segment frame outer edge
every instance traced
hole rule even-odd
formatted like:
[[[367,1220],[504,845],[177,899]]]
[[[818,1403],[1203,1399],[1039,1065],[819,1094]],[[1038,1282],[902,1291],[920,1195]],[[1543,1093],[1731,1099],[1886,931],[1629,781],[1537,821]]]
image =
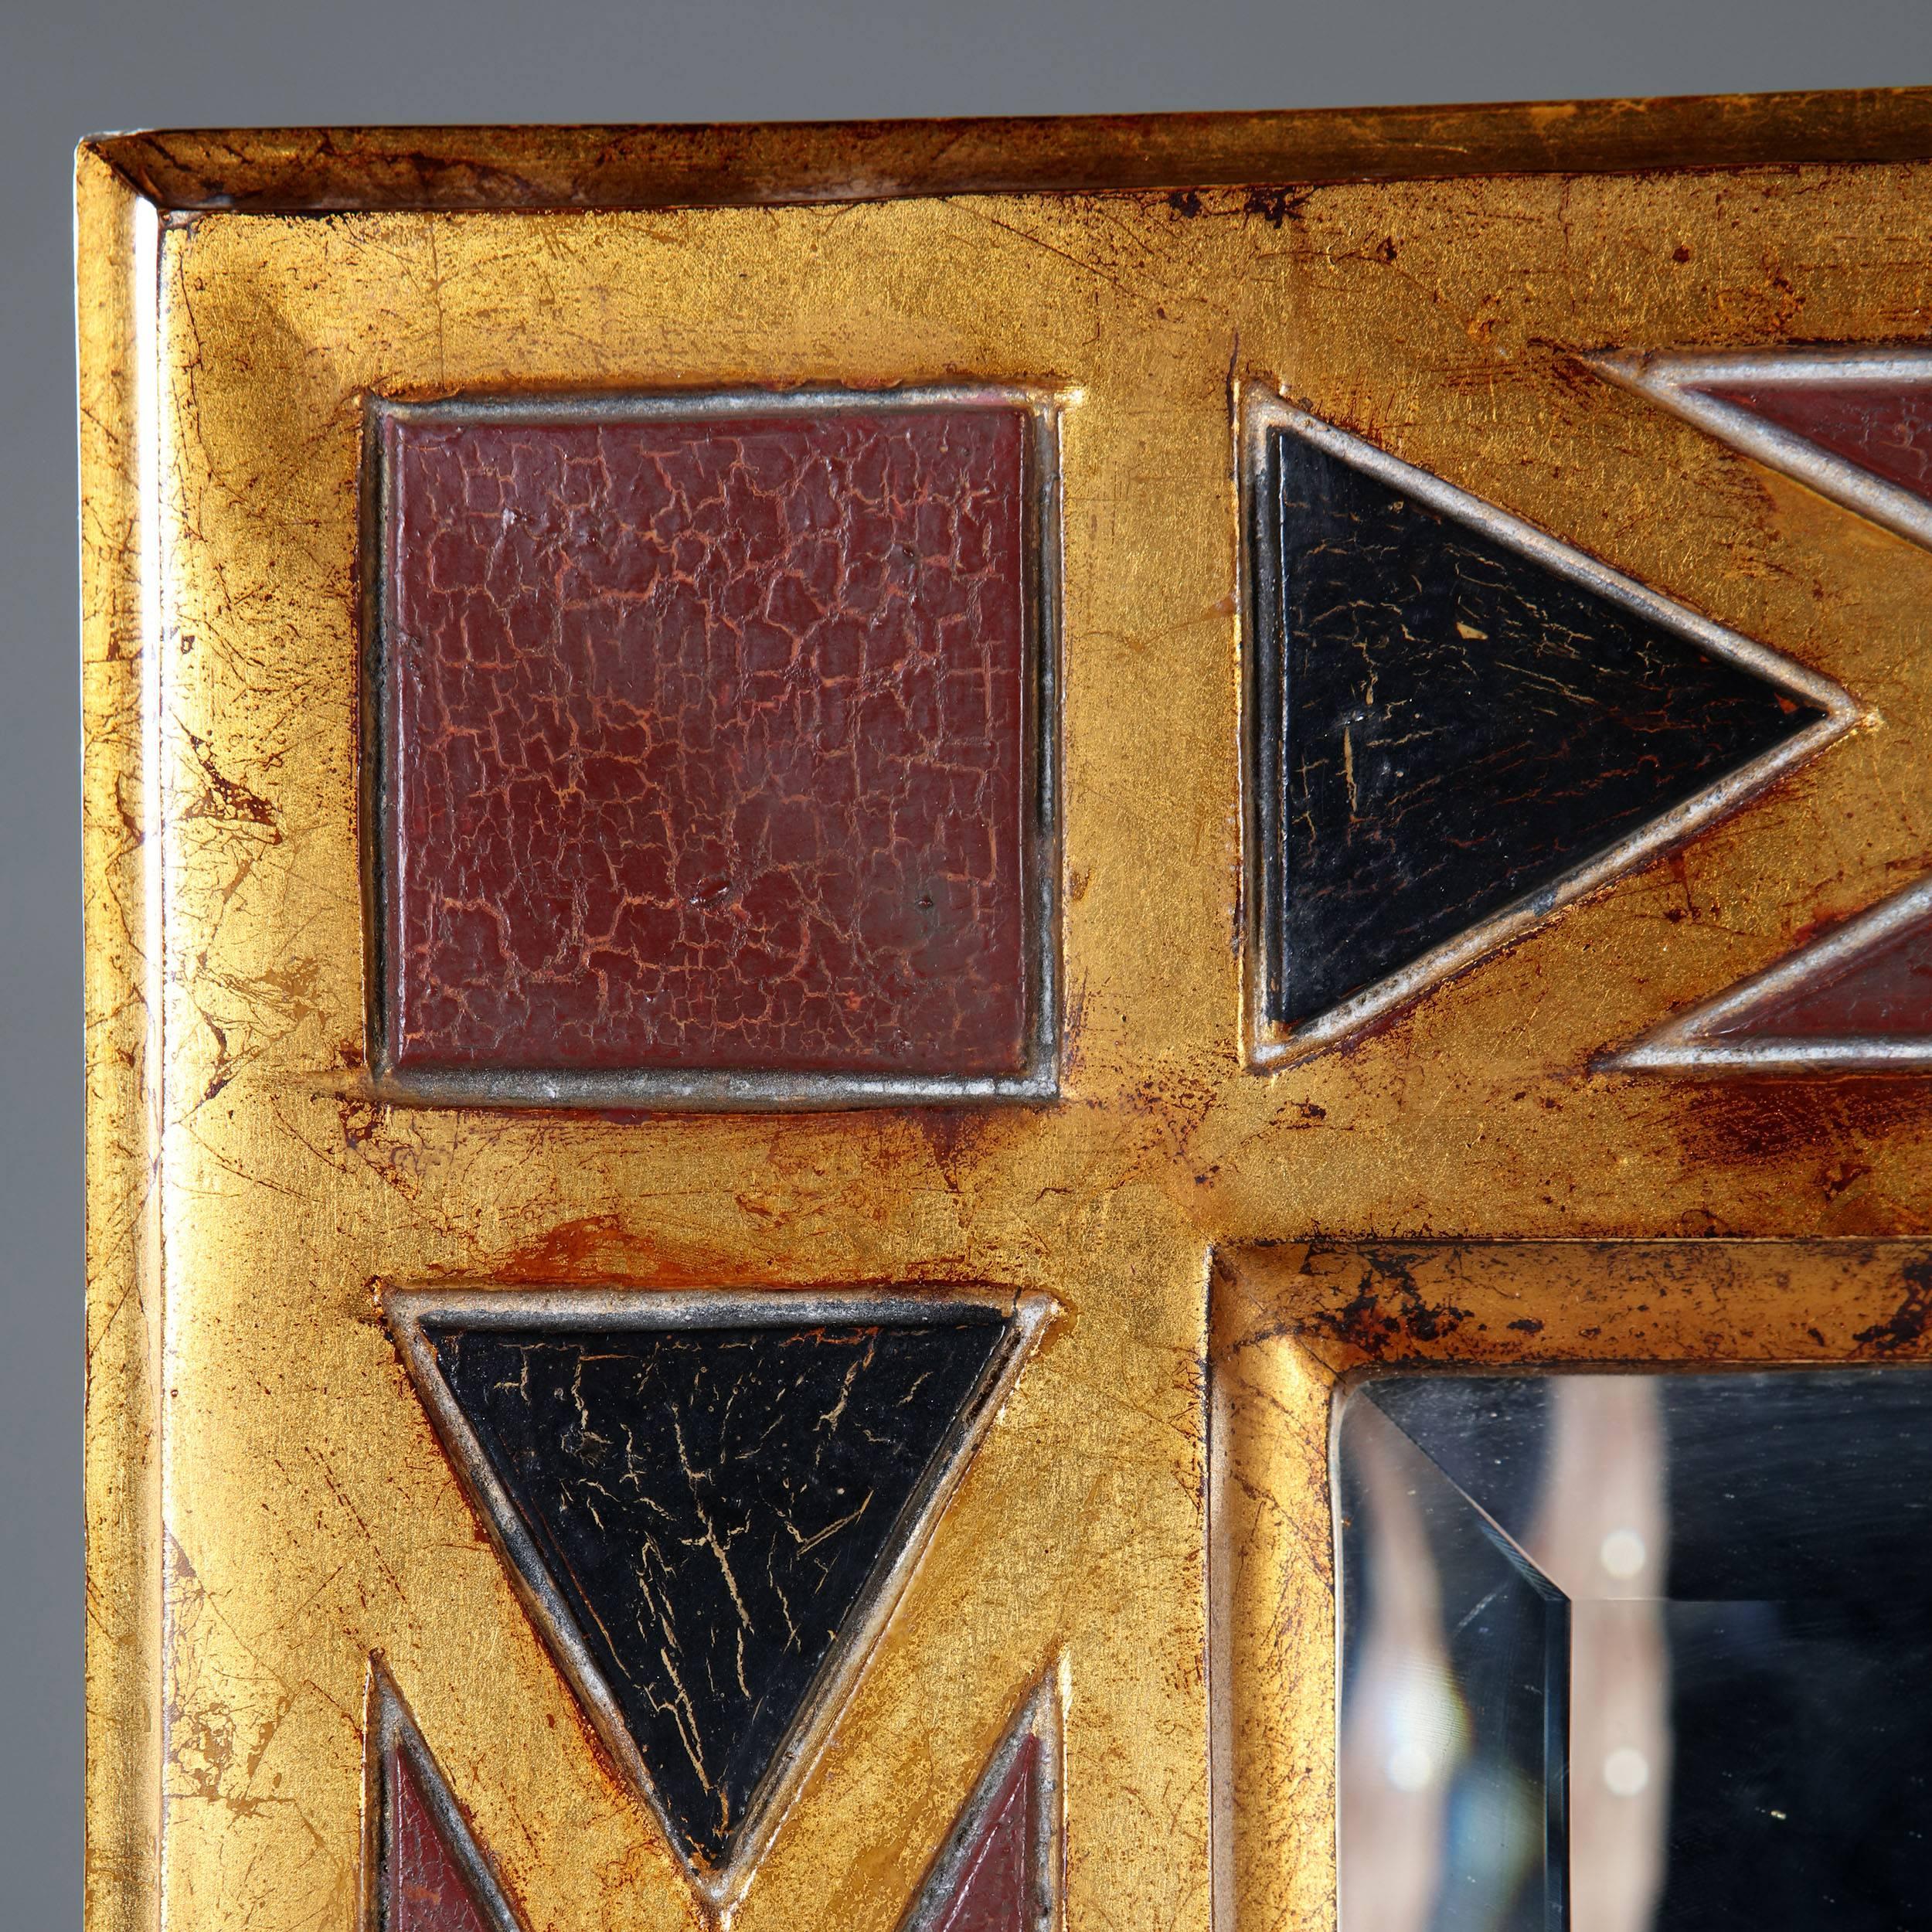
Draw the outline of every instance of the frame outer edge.
[[[1600,173],[1652,168],[1910,162],[1932,158],[1932,90],[1901,88],[1247,112],[765,124],[359,128],[147,131],[100,137],[97,150],[149,197],[170,210],[279,213],[417,209],[749,206],[979,193],[1145,192],[1297,182],[1454,178],[1494,173]]]
[[[162,1341],[158,1023],[150,935],[158,913],[148,874],[146,733],[143,447],[149,425],[141,375],[143,264],[155,264],[160,214],[92,145],[83,145],[76,158],[77,332],[79,366],[84,915],[86,1352],[84,1471],[87,1603],[84,1923],[89,1932],[151,1932],[158,1923],[162,1761],[160,1362]]]

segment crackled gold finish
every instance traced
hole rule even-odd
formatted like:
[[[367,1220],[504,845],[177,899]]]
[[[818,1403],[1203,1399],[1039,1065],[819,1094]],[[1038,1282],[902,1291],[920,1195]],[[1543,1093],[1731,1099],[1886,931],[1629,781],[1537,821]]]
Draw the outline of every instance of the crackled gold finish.
[[[1321,1927],[1333,1906],[1326,1386],[1366,1351],[1524,1359],[1862,1359],[1920,1350],[1920,1256],[1872,1243],[1932,1233],[1932,1083],[1906,1080],[1688,1081],[1592,1070],[1594,1059],[1932,866],[1930,554],[1724,450],[1584,366],[1605,349],[1892,341],[1922,327],[1932,101],[1899,95],[1767,103],[1148,124],[1104,193],[1118,130],[1013,130],[1006,175],[912,134],[439,135],[135,139],[90,145],[80,159],[88,807],[90,1922],[95,1932],[355,1923],[365,1675],[379,1650],[533,1930],[695,1925],[703,1910],[644,1811],[602,1762],[453,1478],[380,1318],[388,1283],[803,1287],[924,1281],[1046,1291],[1060,1304],[736,1913],[740,1928],[891,1932],[1016,1709],[1049,1672],[1063,1685],[1066,1923],[1121,1932]],[[1054,1106],[630,1118],[384,1105],[368,1077],[358,789],[359,474],[365,398],[481,391],[974,383],[1063,395],[1065,1051]],[[1594,894],[1368,1037],[1264,1077],[1243,1066],[1236,419],[1250,386],[1270,387],[1842,683],[1862,722],[1801,770],[1679,852]],[[1214,1539],[1209,1515],[1209,1305],[1216,1310]],[[1348,1244],[1447,1242],[1396,1267]]]

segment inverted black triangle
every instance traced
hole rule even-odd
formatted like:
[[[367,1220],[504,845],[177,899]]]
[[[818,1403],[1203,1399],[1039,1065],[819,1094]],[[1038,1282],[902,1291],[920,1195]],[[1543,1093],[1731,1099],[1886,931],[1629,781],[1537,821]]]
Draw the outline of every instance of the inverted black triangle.
[[[808,1327],[740,1321],[728,1326],[477,1323],[425,1313],[420,1325],[437,1373],[515,1517],[523,1566],[536,1563],[648,1774],[658,1810],[681,1852],[699,1869],[723,1867],[856,1607],[910,1536],[942,1450],[986,1382],[1012,1324],[997,1308],[952,1304],[936,1319],[827,1320]]]
[[[1558,569],[1507,538],[1515,520],[1446,515],[1390,474],[1375,474],[1301,434],[1278,429],[1267,437],[1262,497],[1264,678],[1259,725],[1264,823],[1274,827],[1265,861],[1270,1017],[1295,1026],[1400,971],[1503,910],[1536,898],[1645,827],[1818,723],[1823,711],[1597,587],[1587,572]]]

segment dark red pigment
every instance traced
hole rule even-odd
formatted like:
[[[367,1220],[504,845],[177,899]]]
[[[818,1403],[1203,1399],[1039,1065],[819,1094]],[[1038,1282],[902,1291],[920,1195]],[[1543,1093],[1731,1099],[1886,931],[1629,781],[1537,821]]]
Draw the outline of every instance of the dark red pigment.
[[[1035,1827],[1039,1757],[1038,1740],[1030,1735],[1024,1740],[981,1824],[951,1896],[934,1923],[934,1932],[1028,1932],[1033,1919],[1038,1858]]]
[[[389,1758],[389,1842],[386,1879],[386,1920],[382,1932],[492,1932],[461,1868],[449,1848],[403,1752],[396,1750]]]
[[[1716,1038],[1932,1037],[1932,913],[1923,919],[1875,942],[1831,973],[1772,1000],[1743,1011],[1713,1032]]]
[[[1823,383],[1700,386],[1702,393],[1744,409],[1890,483],[1932,502],[1932,386],[1893,384],[1854,385]]]
[[[725,420],[551,423],[389,417],[383,433],[391,509],[386,537],[384,1029],[399,1070],[760,1069],[989,1076],[1021,1072],[1026,1050],[1026,417],[1013,408],[962,406]]]

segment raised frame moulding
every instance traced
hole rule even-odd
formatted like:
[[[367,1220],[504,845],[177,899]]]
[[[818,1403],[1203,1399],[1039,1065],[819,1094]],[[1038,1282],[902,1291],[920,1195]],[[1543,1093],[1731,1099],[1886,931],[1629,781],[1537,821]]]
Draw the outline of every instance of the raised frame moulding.
[[[146,131],[104,138],[95,145],[145,199],[179,212],[292,213],[563,208],[585,210],[777,205],[975,193],[1051,194],[1543,172],[1613,172],[1672,168],[1906,162],[1932,158],[1922,89],[1875,90],[1301,111],[696,125],[405,127]]]

